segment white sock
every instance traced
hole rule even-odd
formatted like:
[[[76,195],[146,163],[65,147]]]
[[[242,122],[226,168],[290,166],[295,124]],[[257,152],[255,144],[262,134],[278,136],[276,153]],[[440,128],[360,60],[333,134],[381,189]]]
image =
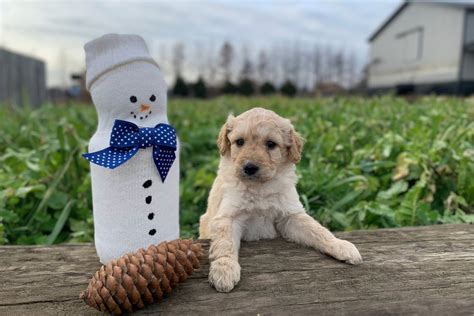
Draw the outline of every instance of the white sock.
[[[108,169],[91,163],[93,210],[96,249],[102,263],[106,263],[127,253],[166,240],[179,238],[179,147],[176,153],[176,158],[163,184],[153,159],[151,146],[139,150],[131,159],[114,169]],[[168,124],[167,113],[167,87],[159,68],[149,55],[146,45],[141,37],[134,35],[125,35],[109,34],[85,44],[87,71],[87,87],[90,91],[98,114],[98,127],[89,144],[89,153],[109,147],[110,135],[116,119],[132,122],[140,127],[154,127],[160,123]]]

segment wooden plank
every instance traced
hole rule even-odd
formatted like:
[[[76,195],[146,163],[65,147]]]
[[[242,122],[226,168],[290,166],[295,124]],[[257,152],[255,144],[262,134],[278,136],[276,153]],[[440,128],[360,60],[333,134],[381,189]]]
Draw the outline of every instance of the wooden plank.
[[[207,284],[208,260],[204,259],[202,268],[160,304],[154,305],[138,314],[153,314],[159,312],[166,314],[310,314],[372,315],[389,314],[474,314],[474,276],[472,269],[474,262],[474,225],[440,225],[438,226],[351,232],[336,234],[355,243],[364,257],[364,263],[359,266],[351,266],[336,261],[307,248],[278,239],[242,243],[241,256],[242,280],[231,293],[217,293]],[[0,247],[0,314],[13,314],[17,315],[36,313],[44,315],[90,315],[97,314],[77,297],[86,286],[88,279],[100,265],[92,245],[83,245],[66,245],[51,247],[22,247],[12,246]],[[209,242],[203,240],[206,250]]]

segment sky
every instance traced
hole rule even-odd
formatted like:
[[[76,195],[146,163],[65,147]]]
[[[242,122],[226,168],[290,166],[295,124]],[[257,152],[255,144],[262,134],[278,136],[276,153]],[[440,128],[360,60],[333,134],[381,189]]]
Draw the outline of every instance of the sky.
[[[167,53],[178,41],[189,47],[217,46],[226,40],[237,46],[244,45],[251,50],[294,43],[329,45],[334,47],[353,50],[362,63],[368,60],[368,48],[367,39],[375,30],[400,4],[401,0],[381,0],[375,1],[357,0],[309,1],[271,0],[217,1],[212,0],[134,1],[43,0],[34,1],[12,0],[0,0],[0,46],[16,52],[32,56],[47,61],[47,86],[61,86],[69,83],[69,73],[85,70],[83,44],[106,33],[133,33],[141,35],[146,41],[154,58],[161,64],[169,64],[171,57]],[[188,76],[192,76],[193,71],[189,65]]]

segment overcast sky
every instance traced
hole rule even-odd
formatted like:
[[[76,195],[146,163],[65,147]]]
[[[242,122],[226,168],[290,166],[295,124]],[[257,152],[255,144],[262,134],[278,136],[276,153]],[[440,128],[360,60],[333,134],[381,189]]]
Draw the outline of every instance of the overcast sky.
[[[106,33],[137,33],[145,38],[155,58],[170,59],[164,52],[178,41],[184,42],[189,47],[220,45],[224,41],[229,41],[238,46],[245,45],[252,49],[295,43],[330,45],[339,48],[354,50],[361,60],[366,60],[368,51],[367,38],[400,4],[400,0],[365,1],[361,0],[319,1],[218,1],[204,0],[186,1],[182,0],[166,1],[101,1],[71,0],[67,1],[53,0],[26,1],[18,0],[0,0],[0,46],[45,60],[48,68],[48,82],[49,86],[62,84],[68,73],[84,69],[84,59],[83,46],[85,42]],[[170,60],[158,60],[162,64],[167,64]]]

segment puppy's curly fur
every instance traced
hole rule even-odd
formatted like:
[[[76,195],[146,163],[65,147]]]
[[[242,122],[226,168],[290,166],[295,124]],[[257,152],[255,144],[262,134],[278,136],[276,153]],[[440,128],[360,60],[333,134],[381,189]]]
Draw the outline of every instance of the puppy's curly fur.
[[[279,116],[272,111],[261,108],[254,108],[236,117],[230,116],[221,130],[217,141],[221,156],[218,173],[209,195],[207,212],[200,218],[200,238],[211,238],[211,245],[209,254],[211,262],[209,277],[210,282],[219,292],[230,292],[240,279],[240,266],[238,262],[238,253],[241,239],[246,241],[273,238],[280,236],[288,240],[312,247],[337,259],[352,264],[359,264],[363,261],[356,247],[350,242],[336,238],[333,234],[306,213],[300,201],[295,187],[297,180],[294,165],[300,161],[303,144],[303,140],[293,127],[290,121]]]

